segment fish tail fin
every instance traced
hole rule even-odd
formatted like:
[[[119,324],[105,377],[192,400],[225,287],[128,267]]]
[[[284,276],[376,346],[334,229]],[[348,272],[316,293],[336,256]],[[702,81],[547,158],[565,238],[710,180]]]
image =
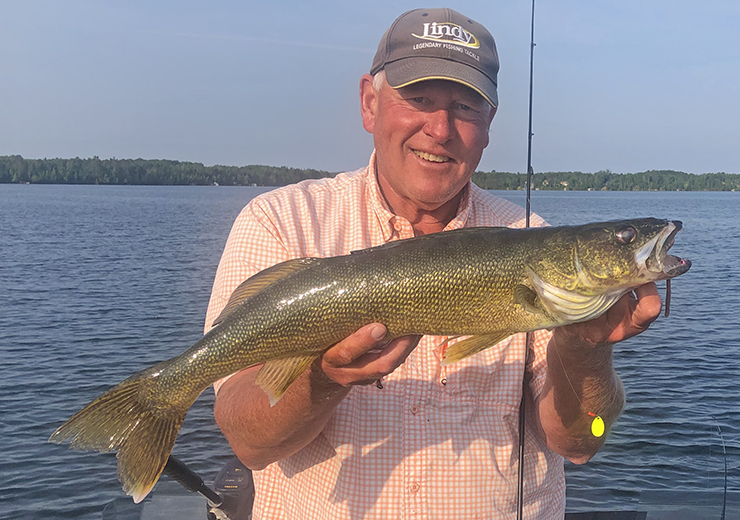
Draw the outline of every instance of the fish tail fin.
[[[117,450],[118,474],[124,492],[132,496],[136,503],[141,502],[153,488],[164,468],[188,409],[154,396],[150,375],[136,374],[100,396],[76,414],[61,426],[50,436],[49,441],[59,444],[70,439],[70,448],[88,451],[108,452]]]

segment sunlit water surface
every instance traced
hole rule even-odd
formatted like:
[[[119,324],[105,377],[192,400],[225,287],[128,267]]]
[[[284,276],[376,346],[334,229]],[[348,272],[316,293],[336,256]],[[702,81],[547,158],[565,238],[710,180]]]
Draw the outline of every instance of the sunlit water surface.
[[[266,188],[0,185],[0,481],[0,518],[100,518],[103,505],[121,495],[112,454],[78,453],[45,441],[54,429],[92,398],[135,371],[177,354],[200,337],[212,281],[230,226],[243,205]],[[682,219],[685,230],[678,235],[674,252],[694,261],[690,272],[673,283],[672,315],[659,319],[647,332],[615,347],[615,361],[626,388],[628,403],[605,446],[587,466],[567,465],[568,510],[635,509],[642,491],[665,489],[701,493],[721,492],[724,481],[723,439],[727,447],[729,489],[740,488],[737,459],[740,448],[740,357],[738,259],[740,255],[740,193],[533,192],[532,209],[554,225],[643,216]],[[173,451],[209,481],[231,454],[212,418],[213,392],[207,390],[190,410]],[[522,192],[498,192],[502,197],[524,204]]]

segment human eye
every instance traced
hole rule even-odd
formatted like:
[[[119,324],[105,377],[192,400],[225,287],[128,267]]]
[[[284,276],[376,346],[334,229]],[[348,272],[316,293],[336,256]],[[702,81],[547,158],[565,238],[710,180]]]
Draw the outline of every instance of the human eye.
[[[466,119],[473,119],[477,118],[480,114],[480,109],[475,105],[462,102],[458,102],[455,107],[456,111],[459,115],[459,117]]]
[[[425,97],[421,96],[410,96],[406,98],[408,102],[418,105],[422,105],[426,104],[427,101]]]

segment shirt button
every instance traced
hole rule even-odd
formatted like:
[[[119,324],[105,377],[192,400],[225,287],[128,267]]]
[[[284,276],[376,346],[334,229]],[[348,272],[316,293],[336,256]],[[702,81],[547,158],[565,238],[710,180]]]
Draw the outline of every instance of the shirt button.
[[[402,229],[402,228],[401,224],[395,222],[394,227],[395,230],[400,232]]]
[[[420,485],[418,483],[414,483],[409,487],[409,491],[413,494],[417,493],[420,489]]]
[[[412,414],[412,415],[416,415],[419,411],[419,407],[416,405],[412,405],[410,410]]]

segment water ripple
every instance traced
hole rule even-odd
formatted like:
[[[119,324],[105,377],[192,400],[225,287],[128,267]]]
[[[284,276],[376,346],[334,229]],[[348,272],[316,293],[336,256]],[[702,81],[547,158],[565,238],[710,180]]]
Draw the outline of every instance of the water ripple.
[[[78,453],[45,442],[53,430],[84,404],[131,373],[179,353],[201,336],[205,311],[215,271],[230,226],[243,205],[260,190],[245,188],[0,185],[0,356],[0,416],[2,420],[0,482],[0,512],[8,518],[99,519],[105,503],[121,495],[113,454]],[[567,465],[568,510],[635,508],[642,491],[664,489],[711,493],[722,489],[724,470],[720,426],[727,451],[730,489],[739,488],[740,432],[738,396],[740,392],[740,339],[737,331],[740,296],[735,264],[740,254],[740,228],[736,222],[737,193],[565,193],[536,192],[532,208],[553,224],[576,224],[595,220],[644,216],[644,208],[684,222],[684,230],[677,238],[675,252],[694,261],[691,272],[673,283],[672,315],[658,320],[648,332],[615,347],[615,365],[625,384],[628,402],[605,447],[586,466]],[[175,452],[209,480],[231,454],[212,418],[213,393],[206,390],[190,411],[174,448]],[[523,194],[507,192],[503,196],[523,205]]]

